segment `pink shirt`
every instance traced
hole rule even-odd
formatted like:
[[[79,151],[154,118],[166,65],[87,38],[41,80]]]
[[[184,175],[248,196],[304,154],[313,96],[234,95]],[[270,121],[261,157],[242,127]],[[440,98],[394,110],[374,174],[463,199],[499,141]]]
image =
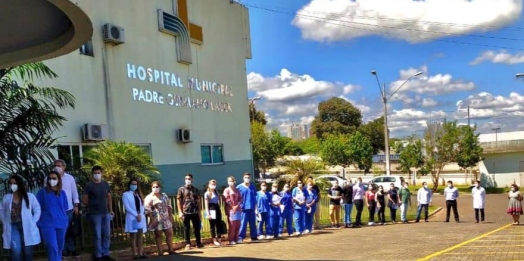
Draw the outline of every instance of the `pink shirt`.
[[[229,211],[230,212],[232,207],[235,206],[239,205],[242,200],[241,196],[240,191],[236,188],[227,187],[223,193],[224,198],[225,196],[226,208],[225,206],[226,211],[226,215],[229,215]],[[241,210],[240,206],[237,211],[241,211]]]

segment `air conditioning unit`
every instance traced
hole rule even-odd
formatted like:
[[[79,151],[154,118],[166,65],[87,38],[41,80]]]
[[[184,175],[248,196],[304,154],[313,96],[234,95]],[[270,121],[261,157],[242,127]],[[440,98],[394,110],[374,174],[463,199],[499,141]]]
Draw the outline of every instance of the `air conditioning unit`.
[[[83,139],[86,141],[100,141],[107,140],[108,138],[108,129],[107,125],[103,124],[85,124],[83,128]]]
[[[177,129],[176,134],[177,138],[177,142],[182,143],[187,143],[191,142],[191,134],[190,129]]]
[[[118,26],[108,23],[103,26],[103,36],[104,42],[109,43],[117,44],[121,44],[125,43],[125,31],[123,27]]]

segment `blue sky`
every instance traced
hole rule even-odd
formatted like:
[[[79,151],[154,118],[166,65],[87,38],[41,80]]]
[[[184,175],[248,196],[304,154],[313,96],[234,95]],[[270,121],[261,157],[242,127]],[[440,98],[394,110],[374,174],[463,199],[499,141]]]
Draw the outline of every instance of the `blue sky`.
[[[490,133],[492,128],[500,127],[504,131],[524,130],[524,82],[516,79],[515,74],[524,71],[524,24],[521,0],[271,0],[241,0],[250,10],[253,59],[247,61],[249,95],[262,97],[256,104],[257,108],[266,112],[271,127],[285,131],[286,124],[295,123],[309,124],[315,115],[318,102],[334,97],[343,97],[362,110],[365,122],[382,116],[382,105],[376,80],[370,72],[376,70],[381,83],[385,83],[388,89],[398,87],[409,77],[421,70],[424,74],[408,81],[390,101],[388,117],[392,136],[398,137],[423,132],[426,120],[457,120],[462,123],[467,123],[466,107],[470,106],[471,123],[477,123],[480,133]]]

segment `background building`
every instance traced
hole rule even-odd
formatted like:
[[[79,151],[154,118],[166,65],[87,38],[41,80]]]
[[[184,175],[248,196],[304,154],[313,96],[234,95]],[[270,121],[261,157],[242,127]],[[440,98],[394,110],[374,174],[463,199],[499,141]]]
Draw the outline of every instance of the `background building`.
[[[201,186],[211,179],[217,179],[220,185],[226,185],[226,176],[233,175],[239,176],[252,168],[249,143],[250,133],[245,60],[251,58],[251,50],[248,9],[230,0],[122,0],[98,1],[78,0],[78,5],[91,19],[94,29],[93,38],[76,52],[44,62],[58,74],[60,78],[37,83],[46,86],[53,86],[70,91],[77,99],[76,109],[62,112],[69,120],[62,130],[55,135],[59,138],[58,154],[76,168],[80,166],[82,154],[86,147],[106,139],[131,142],[141,146],[151,154],[162,175],[165,192],[172,193],[184,183],[183,176],[191,172],[195,177],[195,185]]]
[[[294,124],[292,124],[287,127],[287,135],[288,137],[293,139],[294,140],[303,140],[308,138],[309,136],[309,130],[308,125]]]

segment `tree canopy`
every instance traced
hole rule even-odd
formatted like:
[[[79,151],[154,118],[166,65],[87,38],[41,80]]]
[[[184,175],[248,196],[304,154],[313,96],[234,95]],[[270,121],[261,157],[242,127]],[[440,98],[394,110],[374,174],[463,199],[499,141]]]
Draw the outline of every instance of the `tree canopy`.
[[[384,138],[385,140],[384,129],[384,117],[381,117],[374,120],[364,124],[360,126],[360,130],[364,136],[366,136],[370,141],[373,148],[373,153],[376,154],[380,151],[385,149],[385,145]]]
[[[326,101],[320,102],[318,106],[318,112],[313,121],[311,127],[314,133],[318,139],[323,139],[324,134],[352,134],[359,128],[362,123],[362,115],[359,109],[354,106],[349,102],[341,98],[334,97]]]

